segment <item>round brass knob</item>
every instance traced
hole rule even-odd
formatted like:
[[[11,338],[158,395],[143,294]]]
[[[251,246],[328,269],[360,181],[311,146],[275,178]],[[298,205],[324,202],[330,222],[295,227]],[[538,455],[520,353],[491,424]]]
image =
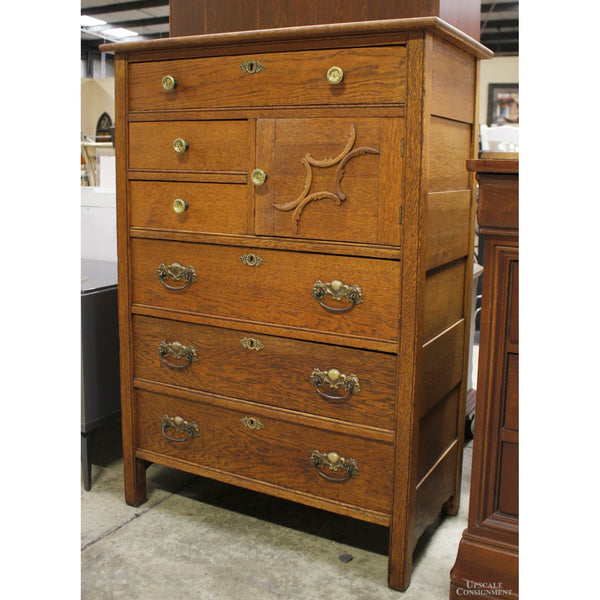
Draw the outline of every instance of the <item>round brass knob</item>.
[[[182,214],[188,207],[188,203],[186,202],[182,199],[178,198],[173,201],[173,208],[174,212],[178,214]]]
[[[344,75],[343,71],[340,67],[332,66],[327,72],[327,79],[331,85],[336,85],[342,82]]]
[[[169,75],[168,75],[162,78],[162,80],[161,85],[162,83],[162,88],[167,91],[170,91],[176,88],[178,83],[176,79]]]
[[[254,185],[259,186],[263,185],[267,178],[267,174],[263,170],[259,169],[254,169],[251,174],[250,177]]]
[[[178,153],[182,153],[186,151],[188,149],[189,145],[184,139],[180,138],[176,138],[173,142],[173,149]]]

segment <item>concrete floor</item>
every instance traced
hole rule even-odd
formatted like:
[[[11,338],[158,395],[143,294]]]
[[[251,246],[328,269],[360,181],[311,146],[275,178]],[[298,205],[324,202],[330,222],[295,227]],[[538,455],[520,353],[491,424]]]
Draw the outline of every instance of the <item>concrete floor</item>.
[[[471,442],[465,447],[461,506],[459,516],[442,518],[426,531],[415,551],[412,584],[403,595],[386,587],[388,529],[155,465],[148,469],[148,501],[137,509],[124,503],[119,423],[96,431],[92,440],[92,490],[85,492],[82,486],[81,577],[83,600],[163,600],[167,598],[226,600],[280,599],[301,600],[379,600],[398,598],[405,600],[447,600],[449,591],[449,572],[454,563],[462,531],[466,527],[472,446]],[[341,555],[352,555],[350,562],[342,562]]]

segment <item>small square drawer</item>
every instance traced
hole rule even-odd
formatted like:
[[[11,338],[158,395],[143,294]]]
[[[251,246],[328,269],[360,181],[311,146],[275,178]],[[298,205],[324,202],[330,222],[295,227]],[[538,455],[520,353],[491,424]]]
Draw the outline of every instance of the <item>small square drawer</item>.
[[[157,230],[233,234],[246,234],[248,227],[248,190],[246,185],[215,183],[194,183],[175,181],[147,181],[131,180],[129,184],[129,212],[131,226]]]
[[[158,393],[137,389],[136,394],[136,436],[138,450],[173,458],[207,469],[208,473],[221,472],[295,491],[302,495],[322,498],[386,515],[390,513],[392,496],[393,448],[392,435],[373,437],[356,427],[347,427],[334,431],[323,427],[318,420],[282,411],[275,411],[250,404],[219,399],[194,402],[178,397],[174,392]]]
[[[178,242],[132,238],[131,243],[133,303],[187,313],[318,331],[356,338],[390,341],[397,339],[399,315],[401,270],[399,261],[235,246]]]
[[[235,121],[146,121],[129,123],[129,170],[142,170],[192,172],[244,172],[248,169],[249,143],[249,126],[246,120]]]
[[[396,355],[253,333],[138,315],[133,315],[134,344],[134,376],[142,379],[260,403],[363,425],[392,430],[395,422],[395,385]]]
[[[357,48],[229,56],[132,63],[129,67],[129,110],[134,111],[273,106],[280,106],[402,103],[406,102],[406,49],[403,45],[389,47]]]

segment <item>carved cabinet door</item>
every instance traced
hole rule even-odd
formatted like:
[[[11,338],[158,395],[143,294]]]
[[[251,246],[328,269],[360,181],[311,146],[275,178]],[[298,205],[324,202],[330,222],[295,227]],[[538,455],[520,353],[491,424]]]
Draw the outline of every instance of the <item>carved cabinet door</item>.
[[[255,192],[255,230],[257,234],[377,244],[401,244],[400,208],[403,196],[403,158],[404,118],[295,118],[291,119],[258,119],[256,134],[256,169],[251,175]]]

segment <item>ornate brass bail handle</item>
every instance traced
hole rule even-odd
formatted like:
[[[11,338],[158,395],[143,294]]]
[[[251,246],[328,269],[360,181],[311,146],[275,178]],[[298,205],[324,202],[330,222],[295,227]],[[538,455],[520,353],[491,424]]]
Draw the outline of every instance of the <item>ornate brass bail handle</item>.
[[[350,311],[355,305],[363,302],[363,296],[362,291],[359,285],[355,284],[351,286],[344,284],[340,281],[336,280],[326,283],[324,283],[319,280],[314,283],[312,293],[313,296],[323,308],[331,312],[341,313]],[[322,301],[328,296],[339,303],[344,298],[349,304],[349,306],[341,307],[337,307],[326,304]]]
[[[193,421],[186,421],[182,416],[169,417],[166,413],[161,420],[161,427],[163,436],[168,440],[172,442],[181,443],[199,435],[199,431],[198,424]],[[176,432],[185,436],[186,437],[173,437],[166,432],[173,430]]]
[[[158,354],[161,361],[167,366],[172,369],[183,369],[188,367],[193,362],[198,362],[197,352],[193,345],[187,346],[177,341],[169,343],[165,341],[161,341],[158,347]],[[175,360],[180,361],[186,361],[182,363],[173,363],[168,361],[166,357],[171,357]]]
[[[360,392],[360,384],[357,376],[353,374],[349,375],[343,374],[337,369],[333,368],[326,371],[314,368],[309,379],[310,382],[321,397],[327,400],[340,401],[348,400],[354,393]],[[332,395],[325,392],[320,388],[327,383],[331,389],[337,389],[341,388],[348,392],[344,395]]]
[[[322,453],[317,450],[313,450],[310,456],[310,464],[314,466],[317,472],[320,476],[328,481],[335,483],[341,483],[346,481],[359,473],[358,465],[356,460],[352,458],[345,458],[341,456],[336,452]],[[326,468],[331,472],[341,472],[342,477],[332,476],[323,471],[322,468]]]
[[[184,267],[178,263],[173,263],[169,265],[162,263],[158,266],[157,275],[162,285],[169,290],[183,290],[190,286],[193,283],[197,282],[197,277],[196,272],[193,266]],[[165,282],[170,278],[176,282],[181,282],[181,285],[173,286]]]

